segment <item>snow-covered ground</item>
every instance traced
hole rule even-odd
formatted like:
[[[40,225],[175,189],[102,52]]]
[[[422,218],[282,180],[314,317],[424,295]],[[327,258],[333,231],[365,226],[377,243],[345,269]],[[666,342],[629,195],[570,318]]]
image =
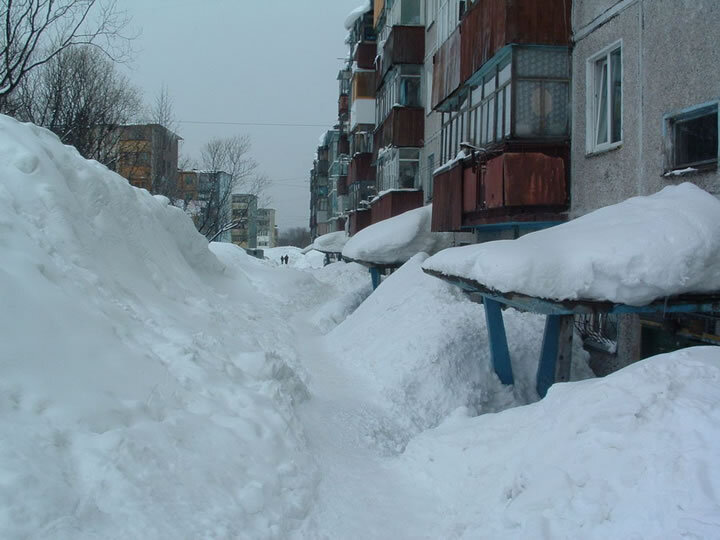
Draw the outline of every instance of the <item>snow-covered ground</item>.
[[[421,272],[426,255],[416,255],[372,292],[368,270],[356,264],[316,264],[317,253],[277,247],[264,262],[229,244],[207,244],[181,212],[64,146],[50,133],[0,116],[0,370],[0,538],[88,539],[93,538],[300,538],[720,538],[720,348],[705,347],[649,359],[606,378],[555,385],[539,403],[532,384],[543,321],[509,310],[505,315],[517,385],[503,388],[489,366],[483,310],[454,288]],[[574,378],[589,376],[582,354],[575,354]],[[276,264],[283,254],[290,255],[290,266]]]

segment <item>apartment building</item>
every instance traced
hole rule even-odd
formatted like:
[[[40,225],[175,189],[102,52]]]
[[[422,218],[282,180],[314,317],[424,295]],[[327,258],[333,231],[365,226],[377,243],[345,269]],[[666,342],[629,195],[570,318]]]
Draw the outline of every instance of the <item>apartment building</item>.
[[[120,133],[117,144],[117,159],[114,165],[116,172],[127,179],[133,186],[146,189],[152,193],[169,193],[176,186],[178,179],[178,144],[182,138],[158,124],[120,126]]]

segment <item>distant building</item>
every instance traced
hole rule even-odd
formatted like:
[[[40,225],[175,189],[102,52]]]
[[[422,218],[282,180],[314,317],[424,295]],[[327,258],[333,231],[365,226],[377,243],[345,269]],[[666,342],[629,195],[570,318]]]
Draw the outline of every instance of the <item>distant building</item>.
[[[257,196],[250,194],[232,194],[232,203],[231,216],[232,220],[239,220],[241,225],[231,230],[231,242],[246,249],[255,249],[258,247],[257,240],[258,229],[257,224]]]
[[[119,139],[117,145],[117,159],[114,166],[116,172],[127,179],[133,186],[146,189],[152,193],[166,193],[175,186],[178,180],[178,145],[181,137],[158,124],[121,126]]]
[[[213,171],[191,170],[189,171],[178,171],[178,178],[175,192],[178,199],[182,199],[185,209],[191,216],[198,231],[210,238],[225,224],[230,222],[232,213],[231,202],[232,198],[231,189],[231,175],[223,171]],[[215,238],[214,241],[231,242],[231,235],[229,231],[225,231]]]
[[[257,210],[256,216],[257,238],[257,248],[271,248],[276,247],[276,240],[275,209],[261,208]]]

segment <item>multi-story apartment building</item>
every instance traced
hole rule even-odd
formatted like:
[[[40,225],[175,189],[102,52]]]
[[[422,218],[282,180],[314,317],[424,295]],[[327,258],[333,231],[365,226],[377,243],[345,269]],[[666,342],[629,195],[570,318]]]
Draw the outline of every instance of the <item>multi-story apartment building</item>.
[[[114,165],[115,171],[127,179],[134,186],[146,189],[153,193],[170,193],[178,181],[178,143],[182,138],[158,124],[121,126],[117,146],[117,159]]]
[[[376,115],[376,88],[375,69],[377,45],[372,6],[371,2],[367,10],[346,22],[348,33],[347,43],[350,48],[347,65],[345,69],[347,85],[341,80],[341,101],[343,95],[348,94],[350,112],[348,120],[349,148],[349,159],[347,175],[347,188],[348,230],[352,235],[371,223],[371,212],[368,207],[370,198],[376,194],[376,178],[375,159],[373,150]]]
[[[231,175],[223,171],[211,171],[191,170],[189,171],[178,171],[177,175],[178,179],[175,191],[178,200],[182,200],[186,210],[191,216],[198,231],[210,238],[215,236],[219,229],[231,221],[231,206],[232,194]],[[231,242],[231,236],[229,231],[223,231],[213,240],[224,242]]]
[[[328,220],[331,216],[329,210],[329,172],[330,164],[334,159],[333,142],[339,140],[339,130],[329,130],[321,136],[311,174],[310,221],[311,234],[313,238],[330,232]]]
[[[434,56],[431,107],[441,114],[440,145],[433,185],[433,231],[474,230],[477,240],[518,236],[526,231],[553,225],[565,219],[569,201],[570,75],[571,2],[564,0],[477,0],[473,2],[444,2],[436,17],[438,40],[445,37]]]
[[[424,138],[425,96],[423,89],[423,78],[425,49],[424,2],[417,0],[376,0],[373,7],[375,29],[379,42],[376,64],[376,127],[374,138],[378,197],[372,203],[372,219],[373,223],[423,205],[422,182],[420,171],[420,159]]]
[[[257,196],[250,194],[232,194],[231,213],[232,220],[238,221],[238,226],[231,230],[231,242],[246,249],[256,249],[258,232],[257,221]]]
[[[256,219],[257,239],[256,243],[258,248],[272,248],[277,246],[276,237],[277,227],[275,223],[276,215],[276,210],[268,208],[258,208],[256,212]]]

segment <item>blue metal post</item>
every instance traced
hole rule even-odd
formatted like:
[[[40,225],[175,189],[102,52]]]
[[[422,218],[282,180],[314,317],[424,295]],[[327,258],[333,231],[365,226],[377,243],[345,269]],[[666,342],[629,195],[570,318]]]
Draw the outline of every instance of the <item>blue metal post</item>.
[[[507,340],[500,303],[488,297],[484,297],[483,301],[485,309],[491,357],[494,369],[503,384],[512,385],[514,381]]]
[[[573,315],[547,315],[536,381],[536,389],[540,397],[545,397],[549,388],[556,382],[563,382],[569,380],[571,359],[573,327]]]
[[[381,279],[380,275],[380,271],[379,268],[373,266],[369,268],[369,270],[372,281],[373,290],[377,289],[377,288],[380,284]]]

